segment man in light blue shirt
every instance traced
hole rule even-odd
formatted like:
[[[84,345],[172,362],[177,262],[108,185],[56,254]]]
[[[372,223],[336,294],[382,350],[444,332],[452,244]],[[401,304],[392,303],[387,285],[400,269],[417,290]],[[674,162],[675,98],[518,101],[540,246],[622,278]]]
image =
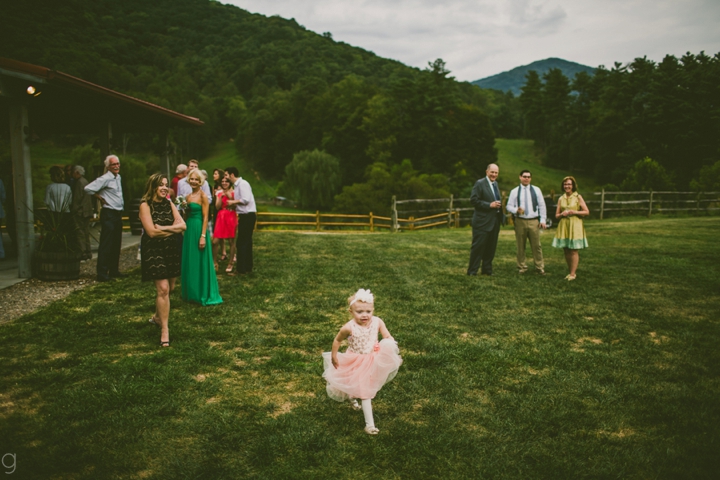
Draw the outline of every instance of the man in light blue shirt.
[[[119,260],[122,242],[122,212],[124,208],[121,179],[119,174],[120,168],[120,162],[118,157],[110,154],[105,160],[106,173],[87,185],[84,190],[88,194],[92,195],[99,200],[102,205],[100,217],[101,231],[97,262],[97,281],[106,282],[126,275],[119,272]]]
[[[523,170],[520,174],[520,185],[511,191],[506,206],[507,211],[515,216],[514,220],[517,249],[517,266],[520,274],[526,273],[528,268],[526,262],[526,240],[530,241],[531,248],[536,272],[541,275],[545,275],[543,255],[540,240],[540,228],[545,229],[547,214],[546,205],[541,190],[531,184],[532,175],[529,170]]]

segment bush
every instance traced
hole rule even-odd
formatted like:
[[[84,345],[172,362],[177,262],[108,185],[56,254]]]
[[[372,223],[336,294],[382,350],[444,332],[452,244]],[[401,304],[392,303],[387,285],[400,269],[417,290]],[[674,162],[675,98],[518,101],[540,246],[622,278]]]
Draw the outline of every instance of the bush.
[[[342,184],[342,179],[340,169],[340,163],[337,158],[323,151],[316,149],[312,151],[302,151],[295,154],[292,161],[285,168],[285,177],[279,189],[279,193],[296,200],[301,208],[312,209],[328,209],[332,207],[335,194],[339,191]]]
[[[626,191],[645,190],[664,191],[671,190],[675,190],[675,185],[671,177],[662,165],[646,156],[644,159],[637,162],[630,171],[625,179],[621,184],[621,188]]]

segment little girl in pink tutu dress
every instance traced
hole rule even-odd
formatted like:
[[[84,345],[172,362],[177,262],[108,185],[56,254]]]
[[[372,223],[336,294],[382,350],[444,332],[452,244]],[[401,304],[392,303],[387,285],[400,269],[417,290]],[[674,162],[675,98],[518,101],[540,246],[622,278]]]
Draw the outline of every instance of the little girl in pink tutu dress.
[[[348,301],[352,319],[342,327],[333,342],[332,351],[323,353],[324,365],[323,377],[327,380],[327,392],[329,397],[340,402],[349,400],[354,409],[363,411],[366,425],[365,432],[375,436],[379,431],[374,424],[371,401],[384,384],[390,381],[395,377],[402,362],[397,344],[386,327],[382,319],[374,316],[374,297],[369,290],[359,289]],[[341,343],[346,338],[348,342],[348,347],[345,353],[338,353]],[[378,343],[378,332],[384,338]],[[362,400],[362,407],[358,404],[357,399]]]

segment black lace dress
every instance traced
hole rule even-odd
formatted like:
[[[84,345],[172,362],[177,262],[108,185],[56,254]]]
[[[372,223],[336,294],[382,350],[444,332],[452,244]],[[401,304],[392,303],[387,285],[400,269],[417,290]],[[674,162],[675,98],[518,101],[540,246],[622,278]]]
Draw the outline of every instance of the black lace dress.
[[[161,238],[151,238],[148,234],[143,234],[141,240],[141,259],[142,281],[152,281],[179,277],[181,272],[180,262],[181,258],[180,242],[176,238],[179,234]],[[174,219],[171,202],[164,198],[161,202],[153,202],[149,204],[153,223],[160,226],[168,226],[174,224]]]

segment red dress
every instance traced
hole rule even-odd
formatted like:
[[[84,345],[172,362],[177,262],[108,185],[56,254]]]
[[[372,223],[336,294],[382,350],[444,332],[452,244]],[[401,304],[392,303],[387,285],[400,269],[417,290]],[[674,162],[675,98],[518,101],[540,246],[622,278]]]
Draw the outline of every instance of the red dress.
[[[223,191],[218,194],[221,198],[221,208],[217,215],[213,236],[215,238],[235,238],[237,227],[237,214],[236,216],[235,206],[227,207],[228,196]],[[234,192],[230,191],[230,195],[229,199],[234,199]]]

